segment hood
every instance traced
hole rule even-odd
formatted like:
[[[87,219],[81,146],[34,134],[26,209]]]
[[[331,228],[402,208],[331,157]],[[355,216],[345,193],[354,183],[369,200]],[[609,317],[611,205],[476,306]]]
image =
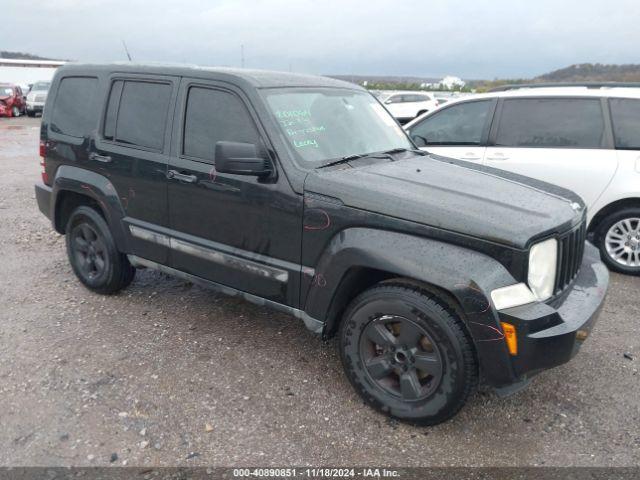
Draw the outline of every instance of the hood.
[[[582,218],[584,206],[581,200],[567,191],[534,180],[493,169],[480,169],[441,157],[412,155],[394,162],[380,162],[357,167],[317,169],[309,174],[305,182],[305,193],[312,192],[337,198],[347,206],[423,224],[519,248],[526,248],[531,239],[568,229]]]

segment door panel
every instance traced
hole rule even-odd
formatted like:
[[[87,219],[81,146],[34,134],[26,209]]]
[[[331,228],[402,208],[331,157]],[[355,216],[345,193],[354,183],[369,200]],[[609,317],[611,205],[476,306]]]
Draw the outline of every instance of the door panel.
[[[89,157],[99,171],[105,172],[115,189],[126,215],[125,220],[132,235],[131,240],[132,254],[163,264],[167,264],[169,249],[166,242],[158,241],[161,237],[156,234],[159,228],[168,226],[167,186],[166,172],[169,159],[170,141],[173,108],[177,92],[178,80],[172,77],[136,75],[114,76],[110,79],[107,99],[98,136]]]
[[[590,209],[613,178],[618,164],[615,152],[612,148],[608,120],[604,113],[602,100],[594,97],[525,97],[504,99],[498,107],[498,119],[491,132],[491,145],[487,147],[484,161],[486,165],[518,173],[561,186],[577,193]]]
[[[296,307],[298,303],[301,240],[302,198],[293,192],[283,175],[263,179],[253,176],[236,175],[217,172],[214,165],[215,142],[224,140],[257,144],[264,157],[269,157],[265,136],[259,128],[241,92],[224,88],[212,82],[183,79],[176,111],[175,155],[171,159],[169,169],[179,174],[168,180],[169,219],[173,237],[171,245],[173,267],[203,278],[281,303]]]
[[[575,192],[584,200],[589,209],[604,190],[613,177],[617,168],[617,160],[615,151],[603,149],[564,149],[542,148],[516,148],[494,147],[489,146],[486,150],[484,163],[489,166],[517,173],[551,183],[566,188]]]

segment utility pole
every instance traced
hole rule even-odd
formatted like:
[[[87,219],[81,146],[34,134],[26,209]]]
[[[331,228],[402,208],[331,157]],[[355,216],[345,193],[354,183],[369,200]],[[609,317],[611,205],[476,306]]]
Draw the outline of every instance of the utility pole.
[[[244,44],[241,44],[241,68],[244,68],[245,66],[244,46]]]

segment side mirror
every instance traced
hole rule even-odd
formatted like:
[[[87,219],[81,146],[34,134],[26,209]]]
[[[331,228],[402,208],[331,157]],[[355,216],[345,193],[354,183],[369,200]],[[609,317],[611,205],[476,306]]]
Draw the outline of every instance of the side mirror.
[[[224,141],[218,141],[215,147],[215,168],[217,172],[241,175],[263,176],[271,173],[270,160],[258,157],[256,145],[248,143],[244,143]]]
[[[411,134],[410,132],[410,137],[416,145],[416,146],[420,147],[424,147],[428,145],[428,141],[425,137],[415,134]]]

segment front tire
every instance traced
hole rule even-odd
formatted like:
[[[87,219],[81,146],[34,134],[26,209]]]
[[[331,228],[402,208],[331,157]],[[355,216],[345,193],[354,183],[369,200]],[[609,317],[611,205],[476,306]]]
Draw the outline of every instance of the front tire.
[[[473,346],[453,308],[441,299],[416,287],[394,283],[375,286],[355,298],[346,310],[340,332],[340,352],[343,365],[350,382],[367,403],[382,412],[407,422],[423,425],[434,425],[448,420],[460,410],[478,385],[478,366]]]
[[[19,117],[21,112],[19,108],[15,106],[13,106],[11,110],[13,118],[14,117]]]
[[[600,223],[597,230],[597,245],[600,250],[602,259],[611,270],[625,274],[640,275],[640,207],[629,207],[613,213],[605,217]]]
[[[85,206],[80,206],[73,211],[66,226],[66,244],[68,257],[73,270],[77,277],[88,289],[101,294],[113,294],[129,285],[135,276],[135,269],[129,262],[126,256],[118,251],[115,242],[107,224],[101,215],[91,207]]]

